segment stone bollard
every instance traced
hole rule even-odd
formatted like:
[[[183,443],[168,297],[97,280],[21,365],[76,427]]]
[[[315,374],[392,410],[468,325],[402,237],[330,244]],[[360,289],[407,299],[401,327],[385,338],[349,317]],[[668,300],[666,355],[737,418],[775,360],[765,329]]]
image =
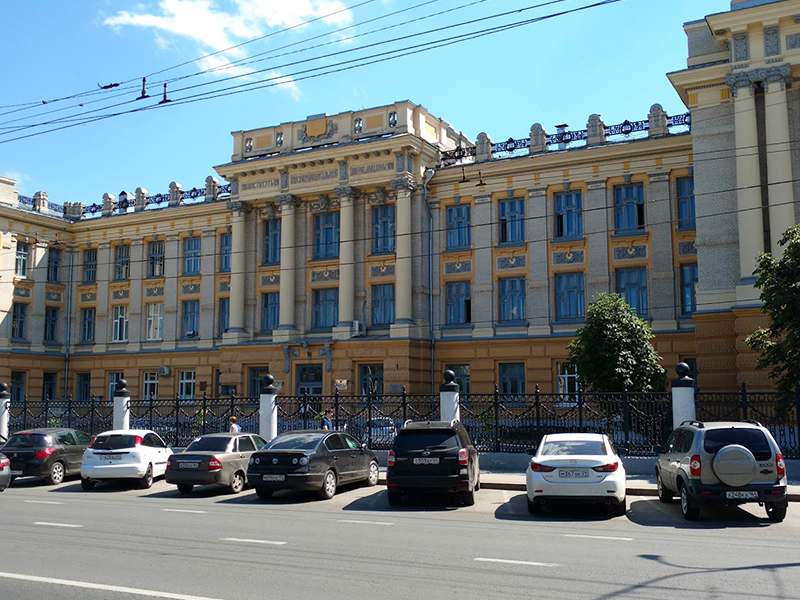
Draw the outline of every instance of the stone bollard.
[[[278,389],[274,384],[274,376],[267,374],[265,377],[266,386],[261,389],[260,400],[259,433],[265,440],[270,441],[277,437],[278,421],[278,414],[276,401]]]
[[[126,430],[130,429],[130,393],[127,389],[127,383],[125,379],[119,379],[114,395],[113,404],[113,416],[114,430]]]
[[[451,370],[446,370],[443,375],[444,381],[440,386],[440,412],[442,421],[449,422],[453,420],[460,420],[459,391],[459,387],[455,380],[455,373]]]
[[[694,380],[688,376],[691,368],[685,363],[681,362],[674,368],[679,378],[672,380],[672,398],[673,428],[677,427],[681,423],[688,420],[696,420],[696,409]]]

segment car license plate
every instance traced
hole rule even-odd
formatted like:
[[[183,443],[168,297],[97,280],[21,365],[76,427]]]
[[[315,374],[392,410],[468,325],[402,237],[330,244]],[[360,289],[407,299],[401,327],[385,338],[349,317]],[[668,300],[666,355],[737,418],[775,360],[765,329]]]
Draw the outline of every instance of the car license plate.
[[[271,481],[276,482],[285,480],[285,475],[281,474],[280,475],[270,474],[266,474],[262,476],[262,480],[265,481]]]
[[[180,463],[180,468],[187,469],[198,469],[199,467],[199,463],[195,462],[184,462]]]
[[[559,469],[559,478],[588,478],[589,474],[588,470],[566,469]]]
[[[726,499],[738,499],[753,500],[758,499],[758,491],[726,491]]]
[[[435,465],[439,464],[439,457],[423,457],[421,458],[413,458],[413,464],[426,465]]]
[[[22,470],[12,470],[11,473],[12,476],[22,476],[23,472]]]
[[[122,459],[122,455],[115,455],[112,454],[108,455],[102,455],[100,458],[104,460],[120,460]]]

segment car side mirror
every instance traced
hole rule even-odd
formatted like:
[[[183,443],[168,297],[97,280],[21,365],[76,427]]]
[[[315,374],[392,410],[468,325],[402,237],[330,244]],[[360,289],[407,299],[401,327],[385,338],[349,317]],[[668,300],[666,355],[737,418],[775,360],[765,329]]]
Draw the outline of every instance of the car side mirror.
[[[531,447],[526,450],[526,453],[531,456],[533,456],[535,455],[537,451],[537,447]]]
[[[361,447],[362,451],[367,450],[367,444],[366,442],[362,442]]]

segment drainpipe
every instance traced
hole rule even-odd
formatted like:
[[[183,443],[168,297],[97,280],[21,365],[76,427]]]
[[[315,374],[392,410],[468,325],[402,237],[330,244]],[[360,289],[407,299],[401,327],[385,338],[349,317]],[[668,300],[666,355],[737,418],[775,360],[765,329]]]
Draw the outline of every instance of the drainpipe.
[[[435,365],[434,354],[435,345],[434,328],[433,291],[433,219],[428,197],[428,185],[435,173],[435,169],[430,168],[425,169],[423,185],[424,203],[428,213],[429,221],[428,233],[429,235],[429,293],[429,324],[430,346],[430,365],[431,387],[431,395],[436,393]]]
[[[71,328],[72,314],[72,296],[73,280],[74,258],[74,249],[70,249],[69,258],[67,297],[67,308],[66,339],[65,366],[64,389],[64,398],[68,398],[70,367]]]

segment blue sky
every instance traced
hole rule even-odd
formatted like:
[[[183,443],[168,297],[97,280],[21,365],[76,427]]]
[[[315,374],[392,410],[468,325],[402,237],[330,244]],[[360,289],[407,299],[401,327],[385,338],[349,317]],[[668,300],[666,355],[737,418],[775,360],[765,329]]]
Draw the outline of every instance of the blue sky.
[[[101,202],[103,194],[144,187],[152,194],[166,192],[172,180],[188,189],[202,186],[215,165],[229,162],[232,150],[230,132],[301,120],[310,115],[362,109],[408,99],[422,105],[473,140],[484,131],[495,141],[527,137],[531,125],[538,121],[551,133],[560,122],[582,130],[590,114],[599,113],[607,124],[644,119],[652,103],[660,103],[670,115],[687,111],[664,74],[686,67],[687,45],[682,23],[729,9],[729,0],[621,0],[415,55],[402,50],[408,46],[587,6],[600,0],[551,0],[548,5],[490,20],[492,15],[544,4],[545,0],[205,0],[88,1],[4,2],[0,34],[4,87],[0,105],[0,174],[18,180],[17,189],[27,197],[46,189],[51,202]],[[294,73],[323,65],[330,69],[343,60],[398,49],[397,59],[308,79]],[[199,102],[180,104],[176,101],[200,93],[267,79],[278,85]],[[359,46],[477,19],[484,21],[362,51]],[[86,123],[85,118],[143,108],[149,109]],[[345,50],[350,53],[294,65],[286,64]],[[148,76],[148,99],[138,101],[142,76]],[[171,104],[156,108],[166,80]],[[71,127],[22,139],[11,139],[78,123]],[[97,85],[123,84],[100,93]],[[62,100],[58,99],[92,91],[97,93]],[[41,128],[41,122],[62,120]],[[262,39],[231,49],[254,38]],[[401,24],[381,32],[368,32]]]

